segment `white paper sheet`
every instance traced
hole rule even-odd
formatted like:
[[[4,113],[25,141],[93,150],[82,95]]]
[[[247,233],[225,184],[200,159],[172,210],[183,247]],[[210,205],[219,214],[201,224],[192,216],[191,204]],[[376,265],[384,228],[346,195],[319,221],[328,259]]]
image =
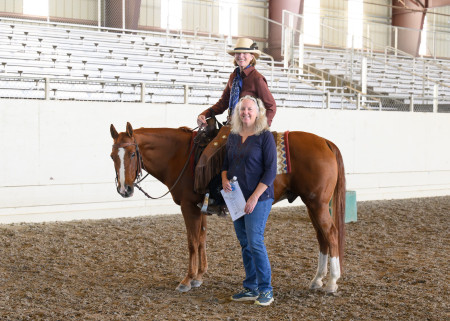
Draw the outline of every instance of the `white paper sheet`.
[[[246,201],[240,188],[238,183],[234,181],[233,185],[234,189],[228,193],[221,189],[221,193],[224,199],[231,216],[232,220],[234,221],[245,215],[244,209],[245,207]]]

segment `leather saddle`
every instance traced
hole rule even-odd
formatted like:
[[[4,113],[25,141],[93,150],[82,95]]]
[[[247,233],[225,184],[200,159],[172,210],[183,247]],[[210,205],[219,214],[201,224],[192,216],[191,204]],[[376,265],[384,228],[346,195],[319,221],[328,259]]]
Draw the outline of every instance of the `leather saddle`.
[[[220,173],[226,150],[225,145],[231,129],[230,126],[222,126],[204,148],[196,163],[194,189],[198,193],[205,194],[208,188],[208,185],[212,179]],[[208,136],[210,139],[212,136]]]

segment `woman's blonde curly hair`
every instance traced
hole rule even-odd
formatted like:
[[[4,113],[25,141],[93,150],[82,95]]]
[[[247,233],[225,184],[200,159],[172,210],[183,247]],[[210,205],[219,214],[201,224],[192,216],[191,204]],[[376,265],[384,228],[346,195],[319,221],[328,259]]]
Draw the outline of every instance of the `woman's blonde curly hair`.
[[[258,98],[248,95],[240,98],[240,99],[233,111],[231,119],[231,132],[235,134],[239,134],[242,129],[242,122],[239,115],[239,111],[243,100],[249,100],[253,101],[258,108],[258,112],[255,123],[255,135],[258,135],[269,129],[268,122],[267,124],[266,110],[263,102]]]

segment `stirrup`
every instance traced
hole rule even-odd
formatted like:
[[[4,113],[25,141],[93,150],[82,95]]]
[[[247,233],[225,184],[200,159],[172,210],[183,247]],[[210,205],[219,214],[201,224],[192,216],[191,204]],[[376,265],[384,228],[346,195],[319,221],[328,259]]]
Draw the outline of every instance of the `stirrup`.
[[[209,193],[206,193],[204,199],[202,206],[199,208],[201,208],[201,212],[206,213],[207,213],[207,211],[209,203]]]
[[[209,193],[206,193],[205,196],[203,203],[198,203],[197,205],[201,210],[201,212],[205,214],[210,215],[216,214],[221,217],[229,215],[228,209],[225,204],[221,205],[216,205],[214,204],[214,200],[209,198]]]

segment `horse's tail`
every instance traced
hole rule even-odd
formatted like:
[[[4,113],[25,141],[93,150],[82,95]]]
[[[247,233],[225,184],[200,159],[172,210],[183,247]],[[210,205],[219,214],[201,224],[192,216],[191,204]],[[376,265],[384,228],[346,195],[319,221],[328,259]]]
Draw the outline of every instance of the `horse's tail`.
[[[337,183],[334,190],[333,194],[332,203],[332,209],[334,220],[335,225],[338,231],[338,239],[339,255],[340,269],[343,273],[344,250],[345,240],[345,213],[346,191],[346,185],[344,165],[342,156],[340,150],[333,142],[326,140],[329,147],[335,155],[337,163],[338,169],[338,174]]]

